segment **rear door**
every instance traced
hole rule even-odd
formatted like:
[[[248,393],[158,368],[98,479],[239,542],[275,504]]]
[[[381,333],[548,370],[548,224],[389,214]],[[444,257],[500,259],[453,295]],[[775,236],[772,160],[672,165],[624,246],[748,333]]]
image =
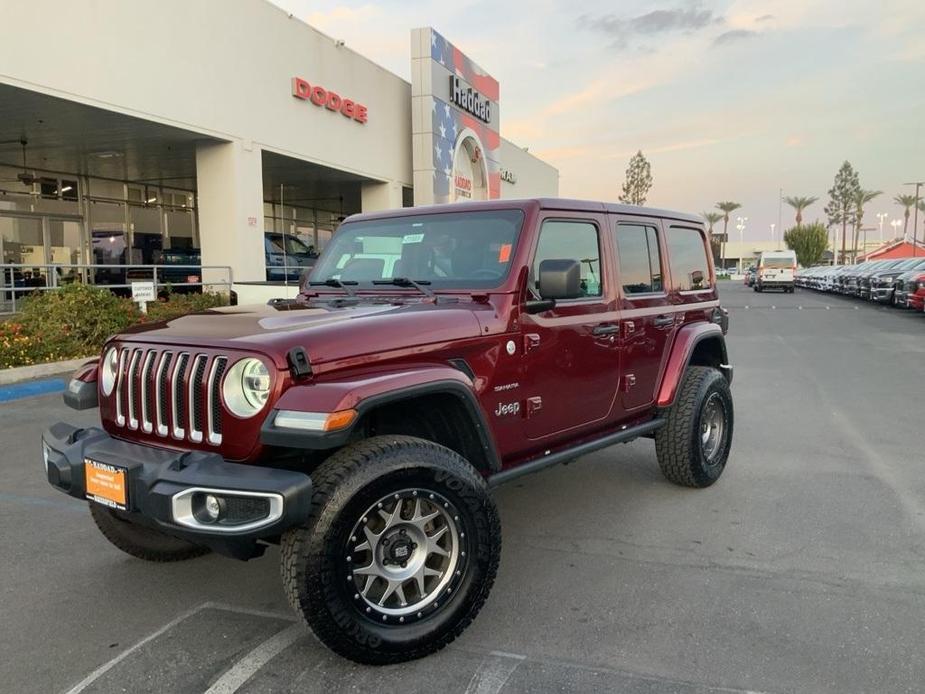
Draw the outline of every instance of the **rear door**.
[[[649,406],[654,400],[659,379],[676,324],[677,316],[669,310],[661,227],[657,220],[621,216],[614,218],[613,232],[617,261],[617,278],[620,306],[622,310],[623,377],[620,390],[623,409],[629,412]]]
[[[606,219],[603,215],[550,212],[539,220],[540,230],[531,265],[528,291],[537,296],[537,275],[540,262],[547,259],[570,259],[580,262],[583,297],[558,301],[553,309],[535,315],[523,314],[522,323],[526,399],[522,404],[514,399],[509,403],[499,404],[493,415],[497,417],[515,416],[522,405],[526,437],[533,440],[548,438],[563,432],[602,422],[611,412],[615,401],[620,373],[619,315],[613,290],[612,270],[603,259],[607,257]]]

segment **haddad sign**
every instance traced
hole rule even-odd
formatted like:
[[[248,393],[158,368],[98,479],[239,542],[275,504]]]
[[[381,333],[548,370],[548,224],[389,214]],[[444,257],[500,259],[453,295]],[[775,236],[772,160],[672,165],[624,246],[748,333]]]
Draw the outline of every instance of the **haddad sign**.
[[[359,123],[364,124],[368,122],[368,112],[367,107],[350,99],[342,97],[336,93],[318,85],[312,85],[307,81],[298,77],[292,77],[292,96],[298,99],[309,101],[315,105],[336,112]]]
[[[491,123],[491,106],[490,102],[477,92],[467,85],[454,75],[450,75],[450,96],[452,103],[475,116],[486,123]]]

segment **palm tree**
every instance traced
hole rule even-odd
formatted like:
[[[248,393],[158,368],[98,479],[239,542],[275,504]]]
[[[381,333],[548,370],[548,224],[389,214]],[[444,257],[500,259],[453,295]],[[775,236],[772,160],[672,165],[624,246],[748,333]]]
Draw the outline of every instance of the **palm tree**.
[[[703,212],[702,215],[708,225],[708,235],[712,256],[713,254],[714,265],[716,265],[719,259],[713,236],[714,232],[714,225],[724,217],[721,213],[709,211],[710,212]]]
[[[729,214],[742,206],[739,203],[731,201],[722,201],[716,203],[715,207],[723,212],[724,232],[723,242],[721,244],[721,262],[723,266],[725,266],[725,244],[728,237],[728,230]]]
[[[904,239],[907,234],[909,220],[912,208],[916,203],[916,196],[909,194],[901,194],[894,196],[893,201],[904,208]]]
[[[882,191],[876,191],[861,189],[857,192],[853,202],[855,206],[854,227],[854,255],[855,261],[857,256],[857,248],[864,215],[864,208],[866,204],[882,193]]]
[[[796,213],[796,227],[800,227],[803,219],[802,214],[803,211],[818,200],[818,197],[812,196],[792,196],[784,198],[784,200],[787,204],[795,209]]]

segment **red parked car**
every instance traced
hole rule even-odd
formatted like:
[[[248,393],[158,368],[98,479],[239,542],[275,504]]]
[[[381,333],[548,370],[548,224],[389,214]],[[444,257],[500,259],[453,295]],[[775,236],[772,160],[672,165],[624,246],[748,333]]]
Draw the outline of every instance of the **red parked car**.
[[[480,612],[494,580],[500,556],[500,525],[490,486],[637,437],[654,438],[656,458],[666,478],[680,485],[704,488],[719,479],[729,455],[733,430],[732,373],[725,347],[727,315],[720,307],[708,243],[699,217],[637,207],[557,199],[473,203],[359,215],[347,219],[323,252],[296,301],[214,310],[114,336],[103,348],[102,358],[78,371],[64,398],[74,408],[100,407],[101,429],[55,424],[42,437],[48,482],[72,496],[88,500],[93,519],[116,548],[152,562],[187,559],[211,550],[244,560],[261,555],[269,542],[281,544],[283,582],[291,603],[328,647],[361,663],[392,663],[429,654],[453,640]]]
[[[909,308],[919,311],[925,311],[925,271],[912,278],[906,280],[904,285],[905,291],[905,305]]]

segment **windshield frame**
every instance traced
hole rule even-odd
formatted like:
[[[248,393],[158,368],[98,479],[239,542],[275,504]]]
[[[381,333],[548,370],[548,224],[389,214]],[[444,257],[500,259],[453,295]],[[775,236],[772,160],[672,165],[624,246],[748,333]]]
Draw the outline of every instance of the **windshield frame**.
[[[431,292],[467,293],[503,291],[513,275],[520,247],[523,241],[528,220],[528,212],[517,206],[486,209],[472,209],[468,210],[450,209],[443,211],[415,210],[405,214],[348,219],[340,226],[325,247],[306,279],[306,291],[308,282],[320,282],[330,277],[337,277],[340,273],[336,271],[343,253],[342,246],[345,233],[362,233],[364,228],[371,230],[386,228],[392,226],[405,226],[452,221],[446,218],[492,218],[509,217],[513,225],[513,233],[510,238],[501,241],[502,245],[510,245],[507,255],[508,259],[500,276],[487,279],[458,279],[427,277],[406,277],[425,284]],[[382,278],[374,278],[380,282],[373,284],[373,278],[351,283],[351,288],[360,293],[395,294],[420,293],[412,287],[396,286],[381,282],[401,276],[393,272]],[[332,262],[335,272],[328,272],[329,259],[337,253],[338,258]],[[316,291],[325,287],[317,284],[311,287],[311,293],[332,293]]]

